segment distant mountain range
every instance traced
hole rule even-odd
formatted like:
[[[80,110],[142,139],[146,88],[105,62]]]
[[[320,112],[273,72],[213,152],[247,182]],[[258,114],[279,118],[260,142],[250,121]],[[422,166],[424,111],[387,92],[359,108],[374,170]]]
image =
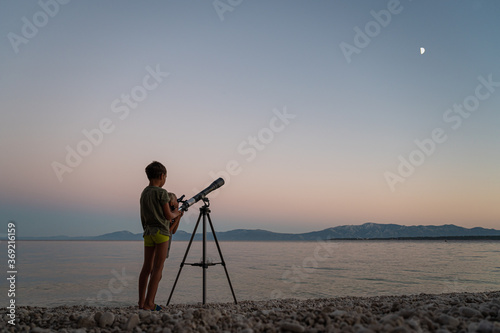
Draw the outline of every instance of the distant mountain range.
[[[500,239],[500,230],[491,229],[487,229],[479,227],[473,228],[465,228],[454,225],[430,226],[407,226],[392,224],[365,223],[361,225],[346,225],[329,228],[319,231],[298,234],[288,233],[277,233],[259,229],[255,230],[240,229],[216,233],[217,239],[223,241],[308,241],[323,240],[378,239],[434,239],[438,238],[451,239],[473,239],[486,237],[490,239]],[[80,237],[59,236],[47,237],[21,237],[20,240],[66,240],[119,241],[131,241],[142,240],[142,233],[135,234],[128,231],[119,231],[98,236]],[[173,237],[174,240],[185,241],[190,239],[191,234],[180,230]],[[202,234],[196,234],[194,240],[198,241],[202,239]],[[207,239],[213,240],[212,233],[207,233]]]

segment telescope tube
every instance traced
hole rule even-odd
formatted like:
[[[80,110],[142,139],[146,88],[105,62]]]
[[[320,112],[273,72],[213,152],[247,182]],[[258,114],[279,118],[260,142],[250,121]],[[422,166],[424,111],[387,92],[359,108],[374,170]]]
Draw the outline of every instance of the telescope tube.
[[[224,183],[225,183],[223,178],[218,178],[218,179],[213,182],[213,183],[203,190],[188,200],[183,202],[183,204],[179,209],[179,211],[185,211],[191,206],[208,195],[210,193],[215,190],[224,185]]]

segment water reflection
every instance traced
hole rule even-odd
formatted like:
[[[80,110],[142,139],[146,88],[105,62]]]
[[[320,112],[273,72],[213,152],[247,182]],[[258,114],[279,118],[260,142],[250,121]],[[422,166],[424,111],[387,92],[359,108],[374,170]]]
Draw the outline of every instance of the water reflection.
[[[314,242],[220,242],[221,247],[238,300],[264,300],[275,297],[314,298],[323,297],[388,295],[496,290],[500,282],[500,273],[498,261],[498,242],[460,241],[342,241],[325,244]],[[125,305],[135,305],[137,301],[137,281],[143,258],[143,242],[138,242],[20,241],[18,245],[18,259],[19,265],[17,301],[19,305],[52,306],[66,304],[82,304],[114,306]],[[172,303],[196,303],[201,301],[201,268],[185,266],[172,299]],[[165,304],[188,242],[174,242],[158,292],[157,301]],[[222,267],[218,265],[208,268],[207,302],[232,302],[232,296]],[[198,262],[201,257],[201,242],[194,242],[187,262]],[[209,257],[218,260],[218,254],[214,244],[208,243]]]

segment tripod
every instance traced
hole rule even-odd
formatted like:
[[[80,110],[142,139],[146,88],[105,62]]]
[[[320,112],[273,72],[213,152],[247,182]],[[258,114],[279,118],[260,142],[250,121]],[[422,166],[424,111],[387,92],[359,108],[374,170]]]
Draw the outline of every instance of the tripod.
[[[209,213],[211,212],[209,208],[210,204],[207,197],[202,198],[204,205],[200,209],[200,213],[196,225],[192,234],[183,259],[168,300],[167,305],[169,304],[184,265],[198,266],[203,268],[203,295],[202,293],[203,304],[206,304],[206,271],[209,266],[214,266],[220,263],[224,268],[225,272],[232,294],[235,304],[238,304],[235,295],[229,276],[226,266],[214,229]],[[200,220],[203,216],[203,232],[202,255],[202,261],[199,263],[187,263],[185,262],[198,227]],[[221,261],[215,263],[206,261],[206,223],[207,217],[209,222],[211,229],[218,251]]]

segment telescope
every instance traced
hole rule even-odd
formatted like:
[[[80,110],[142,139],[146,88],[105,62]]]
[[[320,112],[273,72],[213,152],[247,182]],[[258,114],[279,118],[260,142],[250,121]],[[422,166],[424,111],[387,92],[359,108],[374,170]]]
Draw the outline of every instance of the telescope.
[[[184,195],[177,201],[182,202],[182,206],[179,209],[179,211],[187,211],[190,206],[191,206],[200,200],[204,199],[208,194],[224,185],[224,183],[225,183],[223,178],[218,178],[218,179],[213,182],[213,183],[203,190],[191,198],[191,199],[183,201],[182,198],[183,200]]]
[[[200,213],[181,264],[169,297],[167,303],[168,306],[182,270],[185,264],[193,266],[197,266],[203,268],[203,304],[206,304],[206,271],[208,267],[220,264],[224,267],[226,275],[233,297],[235,304],[237,304],[236,298],[229,276],[226,266],[215,232],[209,213],[211,213],[209,200],[206,196],[213,191],[224,185],[224,178],[218,178],[206,188],[188,200],[183,200],[184,195],[179,198],[177,202],[182,202],[182,206],[178,210],[184,212],[188,210],[188,208],[202,199],[204,204],[200,209]],[[202,258],[201,262],[191,263],[186,263],[186,259],[201,219],[203,221],[202,254]],[[207,259],[206,254],[206,233],[206,223],[208,219],[214,240],[218,250],[221,261],[215,263]],[[169,247],[171,243],[169,242]]]

